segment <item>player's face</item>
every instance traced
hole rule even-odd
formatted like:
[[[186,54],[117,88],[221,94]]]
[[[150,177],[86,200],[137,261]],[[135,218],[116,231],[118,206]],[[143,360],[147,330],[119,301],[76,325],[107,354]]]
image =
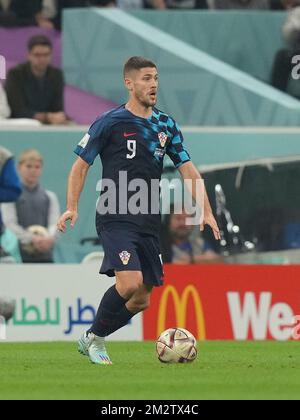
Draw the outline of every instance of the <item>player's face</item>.
[[[32,68],[36,71],[42,73],[46,71],[51,62],[52,56],[52,52],[50,47],[41,45],[36,45],[28,54],[28,59],[30,63]]]
[[[157,100],[158,82],[158,74],[156,68],[143,68],[143,69],[132,71],[128,78],[125,79],[126,84],[132,97],[133,97],[142,105],[147,108],[152,107],[156,104]]]
[[[34,186],[38,184],[40,176],[41,176],[42,172],[42,164],[38,161],[29,161],[23,163],[19,165],[19,172],[23,182],[25,185],[29,185]]]

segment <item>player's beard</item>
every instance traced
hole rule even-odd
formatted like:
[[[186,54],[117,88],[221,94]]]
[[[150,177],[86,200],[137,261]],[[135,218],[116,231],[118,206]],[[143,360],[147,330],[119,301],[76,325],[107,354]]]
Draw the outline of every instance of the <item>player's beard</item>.
[[[138,101],[143,107],[148,108],[153,108],[156,104],[157,101],[156,96],[154,100],[152,99],[151,101],[151,96],[149,99],[147,95],[140,94],[136,96],[136,97]]]

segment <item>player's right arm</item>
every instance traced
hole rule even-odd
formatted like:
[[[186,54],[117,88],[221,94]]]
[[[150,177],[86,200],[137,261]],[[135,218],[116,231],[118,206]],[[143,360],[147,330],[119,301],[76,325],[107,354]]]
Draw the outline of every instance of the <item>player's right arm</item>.
[[[83,189],[88,171],[91,165],[93,165],[96,156],[100,155],[105,143],[107,136],[107,120],[105,114],[93,123],[88,132],[82,139],[77,146],[74,152],[79,156],[72,168],[69,177],[67,195],[67,210],[60,218],[57,224],[58,230],[62,232],[66,232],[66,223],[69,219],[71,222],[71,226],[73,228],[78,218],[78,206],[80,195]]]
[[[58,230],[62,232],[66,232],[66,223],[69,219],[71,222],[71,227],[75,227],[74,226],[78,218],[78,206],[80,195],[83,189],[88,171],[90,167],[90,165],[80,157],[75,161],[73,166],[69,175],[68,183],[67,196],[67,209],[63,215],[60,218],[57,224]]]

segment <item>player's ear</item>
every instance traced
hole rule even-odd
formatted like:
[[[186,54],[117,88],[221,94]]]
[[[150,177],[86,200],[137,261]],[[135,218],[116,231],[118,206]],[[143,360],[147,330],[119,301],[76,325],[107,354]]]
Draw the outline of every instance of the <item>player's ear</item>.
[[[127,91],[131,91],[133,90],[133,86],[132,79],[127,76],[127,78],[125,75],[124,82],[124,83],[126,87],[129,90]]]

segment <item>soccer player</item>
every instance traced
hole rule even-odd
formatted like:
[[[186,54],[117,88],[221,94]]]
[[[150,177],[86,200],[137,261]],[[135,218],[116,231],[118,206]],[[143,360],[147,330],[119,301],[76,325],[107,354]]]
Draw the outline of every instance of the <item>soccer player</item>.
[[[142,57],[131,57],[124,65],[124,81],[129,93],[129,99],[127,103],[100,116],[92,125],[75,150],[78,157],[71,170],[68,183],[67,209],[58,222],[58,229],[62,232],[66,232],[66,223],[69,219],[73,228],[78,218],[78,202],[89,168],[99,154],[104,168],[102,179],[112,181],[102,191],[97,207],[96,222],[97,231],[101,238],[105,254],[100,273],[116,277],[116,284],[107,290],[102,299],[93,326],[79,339],[79,351],[88,356],[94,364],[111,364],[105,345],[105,337],[126,325],[134,315],[144,310],[149,306],[152,289],[163,284],[163,272],[158,237],[161,223],[160,214],[150,209],[159,207],[159,194],[151,194],[152,181],[161,179],[164,155],[168,155],[179,170],[184,180],[198,181],[201,177],[183,144],[183,137],[177,123],[169,116],[156,108],[158,85],[158,73],[156,65],[149,60]],[[135,197],[131,187],[125,193],[122,183],[125,177],[128,184],[136,181],[141,185],[141,179],[149,192],[141,197],[143,212],[129,212]],[[207,224],[213,229],[216,240],[220,240],[220,233],[205,191],[204,208],[204,218],[201,229]],[[198,196],[193,182],[192,194],[198,201]],[[108,211],[102,210],[109,201]],[[114,196],[117,211],[113,211]]]

